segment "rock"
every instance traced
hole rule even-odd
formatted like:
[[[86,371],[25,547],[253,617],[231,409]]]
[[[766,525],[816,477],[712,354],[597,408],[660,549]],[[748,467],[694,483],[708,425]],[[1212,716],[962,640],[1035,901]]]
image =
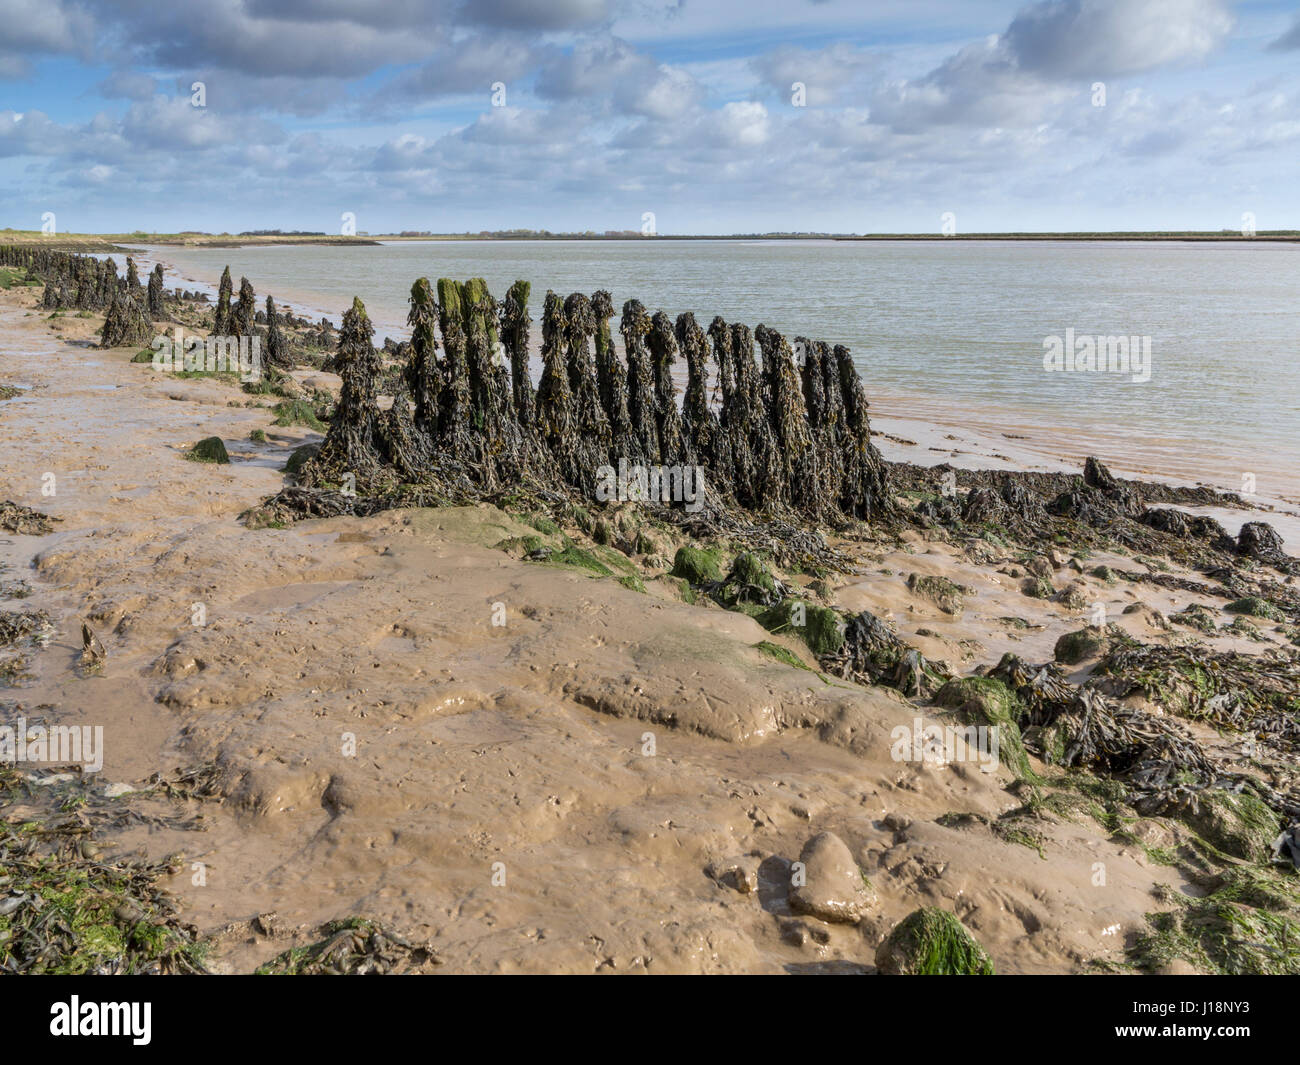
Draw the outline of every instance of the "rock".
[[[276,912],[268,912],[257,915],[253,921],[253,925],[258,934],[268,937],[275,937],[280,932],[280,918]]]
[[[913,593],[932,602],[942,611],[953,616],[960,616],[963,610],[965,594],[965,589],[945,577],[912,573],[908,578],[907,586]]]
[[[722,604],[732,609],[740,603],[753,603],[763,606],[773,606],[786,597],[786,587],[773,576],[767,566],[753,553],[743,552],[735,557],[730,570],[725,577],[719,594]]]
[[[1244,556],[1264,561],[1274,561],[1285,557],[1282,538],[1270,524],[1263,522],[1250,522],[1243,524],[1236,542],[1236,551]]]
[[[1139,812],[1160,814],[1180,820],[1213,846],[1231,856],[1253,862],[1266,862],[1273,853],[1273,845],[1281,828],[1280,819],[1259,799],[1250,792],[1237,793],[1218,788],[1209,788],[1195,794],[1186,803],[1160,802],[1159,808],[1149,809],[1143,804],[1138,805]]]
[[[800,636],[812,651],[819,656],[836,653],[843,647],[845,640],[845,627],[833,609],[789,597],[758,615],[755,619],[772,633],[794,633]]]
[[[714,550],[684,546],[677,550],[670,575],[684,579],[693,585],[702,585],[709,582],[721,580],[722,576],[720,552]]]
[[[1229,613],[1252,616],[1278,622],[1284,621],[1285,617],[1280,611],[1265,600],[1259,597],[1252,596],[1240,599],[1226,605],[1222,608]]]
[[[1092,628],[1084,628],[1061,636],[1056,643],[1054,649],[1054,657],[1056,661],[1071,665],[1076,664],[1088,658],[1099,656],[1106,653],[1109,643],[1100,629]]]
[[[1112,492],[1121,488],[1120,484],[1104,464],[1094,457],[1088,457],[1085,462],[1084,473],[1084,481],[1086,485],[1104,492]]]
[[[308,460],[317,454],[320,449],[320,444],[306,444],[295,449],[290,456],[283,468],[283,472],[296,476],[302,469]]]
[[[759,860],[749,855],[711,862],[705,869],[705,874],[718,883],[735,890],[742,894],[752,894],[758,891],[758,876]]]
[[[1037,556],[1025,564],[1025,568],[1030,575],[1050,580],[1057,567],[1048,558],[1041,556]]]
[[[229,457],[223,441],[220,437],[213,436],[199,441],[187,453],[185,457],[193,461],[220,464],[229,464]]]
[[[792,911],[814,917],[827,922],[859,924],[873,900],[873,895],[847,845],[833,833],[823,832],[807,841],[801,850],[800,861],[803,866],[804,883],[791,889],[789,900]]]
[[[990,677],[973,676],[949,680],[935,695],[935,704],[956,711],[967,724],[997,728],[999,758],[1021,778],[1029,778],[1032,774],[1019,727],[1019,720],[1024,708],[1017,695],[1000,680]]]
[[[1031,577],[1024,580],[1021,585],[1021,592],[1028,597],[1042,599],[1049,599],[1056,594],[1056,590],[1051,580],[1043,577]]]
[[[1087,585],[1080,581],[1076,580],[1055,596],[1055,601],[1070,611],[1081,611],[1088,603],[1087,593],[1088,589]]]
[[[897,925],[876,952],[875,962],[879,973],[887,975],[994,975],[994,967],[989,956],[956,916],[940,909],[927,907],[914,912]]]

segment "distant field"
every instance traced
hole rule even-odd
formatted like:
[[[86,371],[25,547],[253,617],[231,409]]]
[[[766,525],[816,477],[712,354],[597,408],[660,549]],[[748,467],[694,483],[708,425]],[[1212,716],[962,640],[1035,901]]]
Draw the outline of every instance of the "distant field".
[[[488,233],[330,235],[326,234],[271,234],[245,235],[197,233],[152,233],[143,231],[109,234],[63,233],[47,236],[40,231],[0,230],[0,244],[39,244],[50,248],[80,252],[109,252],[125,244],[147,244],[222,247],[257,245],[373,245],[381,241],[476,241],[511,240],[562,241],[588,240],[629,241],[652,240],[819,240],[864,241],[1123,241],[1300,242],[1300,230],[1259,231],[1249,238],[1235,231],[1187,231],[974,233],[943,236],[937,233],[877,234],[791,233],[644,236],[636,234],[558,233],[527,231],[508,231]]]

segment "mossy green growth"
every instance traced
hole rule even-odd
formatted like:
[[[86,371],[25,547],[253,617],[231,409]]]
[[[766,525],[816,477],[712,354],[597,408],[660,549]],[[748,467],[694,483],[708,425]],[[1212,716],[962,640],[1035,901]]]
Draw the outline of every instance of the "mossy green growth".
[[[844,645],[844,631],[838,615],[832,609],[789,597],[779,603],[757,615],[756,619],[770,632],[779,633],[791,632],[799,635],[817,657],[837,652]]]
[[[1191,604],[1183,610],[1170,615],[1170,621],[1192,628],[1204,633],[1211,634],[1215,633],[1218,627],[1211,612],[1200,604]]]
[[[1272,852],[1272,844],[1281,830],[1280,819],[1257,796],[1248,792],[1235,793],[1215,788],[1197,793],[1194,806],[1178,812],[1170,812],[1168,816],[1181,820],[1213,847],[1227,855],[1253,862],[1267,861]]]
[[[722,558],[720,550],[683,546],[676,551],[670,575],[684,579],[694,586],[722,580]]]
[[[602,562],[591,552],[570,543],[561,551],[551,554],[545,561],[549,563],[563,565],[586,570],[599,576],[612,576],[614,571]]]
[[[524,522],[545,535],[559,535],[560,527],[549,516],[539,513],[532,513],[524,516]]]
[[[999,758],[1021,779],[1036,781],[1038,776],[1031,769],[1019,727],[1019,720],[1023,713],[1023,705],[1014,692],[998,679],[977,676],[951,679],[935,694],[935,704],[956,711],[965,723],[998,728]]]
[[[227,450],[221,438],[214,436],[198,441],[184,457],[192,461],[219,464],[229,464],[229,458]]]
[[[300,473],[307,461],[318,453],[320,445],[316,444],[307,444],[296,448],[291,454],[282,471],[296,476]]]
[[[1274,606],[1260,597],[1252,596],[1240,599],[1228,604],[1223,608],[1225,612],[1250,616],[1281,622],[1285,620],[1285,616]]]
[[[761,641],[753,646],[764,655],[789,666],[811,672],[807,666],[791,651],[787,648],[769,641]]]
[[[311,404],[303,400],[297,399],[283,401],[275,405],[273,412],[275,416],[273,425],[285,427],[295,425],[302,425],[317,431],[323,432],[327,428],[320,420]]]
[[[1234,867],[1220,875],[1216,889],[1203,898],[1189,899],[1175,895],[1176,908],[1170,912],[1147,914],[1151,932],[1138,938],[1128,952],[1129,959],[1142,971],[1155,971],[1176,958],[1189,963],[1204,972],[1223,975],[1300,975],[1300,882],[1294,873],[1247,867]]]
[[[1076,664],[1088,658],[1104,654],[1108,644],[1103,632],[1095,628],[1085,628],[1061,635],[1054,647],[1054,657],[1056,661],[1071,665]]]
[[[265,430],[259,428],[252,430],[249,434],[249,441],[256,443],[267,443],[267,436]]]
[[[927,907],[915,911],[898,924],[877,950],[875,961],[878,971],[888,975],[995,975],[992,959],[955,915],[935,907]]]
[[[759,557],[751,552],[743,552],[737,555],[723,581],[718,597],[723,605],[733,608],[743,603],[773,604],[781,598],[781,589],[771,572]]]
[[[155,353],[152,348],[144,348],[131,358],[131,363],[137,364],[152,363]]]
[[[639,576],[633,574],[629,574],[619,578],[618,582],[621,586],[646,595],[646,589],[644,584]]]

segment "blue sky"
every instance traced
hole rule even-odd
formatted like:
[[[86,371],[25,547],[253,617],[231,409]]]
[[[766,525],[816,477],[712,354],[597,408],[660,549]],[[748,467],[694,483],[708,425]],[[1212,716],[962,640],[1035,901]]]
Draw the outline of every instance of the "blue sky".
[[[1031,4],[973,0],[713,0],[385,0],[218,0],[180,5],[131,0],[0,0],[0,226],[33,229],[52,211],[60,231],[305,229],[338,232],[344,211],[364,230],[639,229],[648,213],[661,233],[778,231],[937,232],[948,214],[959,231],[1239,228],[1249,212],[1259,229],[1300,228],[1300,14],[1295,3],[1212,0],[1048,0]],[[204,107],[192,106],[194,82],[204,83]]]

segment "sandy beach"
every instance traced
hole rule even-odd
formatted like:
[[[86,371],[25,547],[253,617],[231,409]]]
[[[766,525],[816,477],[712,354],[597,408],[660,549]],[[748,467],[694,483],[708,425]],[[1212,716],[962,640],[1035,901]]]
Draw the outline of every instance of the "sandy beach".
[[[875,972],[876,950],[897,922],[921,906],[955,912],[1003,973],[1062,973],[1122,960],[1166,892],[1197,890],[1181,868],[1152,857],[1183,842],[1187,829],[1169,818],[1144,818],[1119,835],[1082,816],[1038,819],[1030,846],[991,827],[1024,802],[1009,768],[896,760],[890,736],[940,712],[887,688],[828,677],[800,638],[766,631],[753,617],[687,598],[660,559],[635,560],[644,590],[501,551],[501,543],[537,530],[494,505],[402,509],[253,530],[240,515],[280,491],[289,454],[321,434],[271,424],[270,401],[220,379],[177,379],[130,360],[135,350],[95,347],[102,316],[48,316],[36,287],[0,292],[0,381],[19,390],[0,405],[0,497],[58,518],[54,532],[0,539],[0,576],[30,582],[23,609],[47,611],[56,632],[0,702],[56,722],[103,725],[106,757],[95,785],[144,788],[151,775],[203,769],[215,799],[189,801],[205,825],[199,833],[136,824],[110,837],[116,853],[185,854],[167,888],[214,947],[213,971],[251,971],[331,920],[363,914],[430,948],[431,967],[458,972]],[[1104,579],[1094,569],[1132,570],[1132,556],[1100,551],[1058,577],[1079,593],[1071,603],[1022,594],[1023,558],[1009,548],[977,561],[958,544],[916,530],[855,548],[856,573],[826,576],[828,606],[883,617],[917,650],[962,675],[1012,652],[1040,663],[1098,602],[1136,640],[1171,640],[1163,620],[1195,602],[1219,609],[1229,601],[1174,586],[1203,577],[1175,564],[1166,587]],[[883,454],[927,466],[922,450],[962,468],[1034,468],[1046,451],[970,424],[960,438],[918,416],[873,414]],[[791,908],[791,867],[822,832],[842,840],[867,883],[860,921],[823,920]],[[914,575],[946,578],[967,591],[957,615],[915,590]],[[84,620],[107,649],[102,670],[90,677],[77,668]],[[229,466],[185,461],[194,441],[216,435],[227,444]],[[1191,721],[1186,728],[1207,748],[1232,752],[1239,739]],[[1260,644],[1237,630],[1204,641],[1213,651],[1257,652]],[[1052,446],[1059,468],[1077,469],[1088,448]],[[335,390],[334,375],[298,368],[299,385]],[[1279,515],[1226,508],[1230,519],[1272,521],[1294,543]],[[764,654],[761,643],[783,646],[803,670]]]

